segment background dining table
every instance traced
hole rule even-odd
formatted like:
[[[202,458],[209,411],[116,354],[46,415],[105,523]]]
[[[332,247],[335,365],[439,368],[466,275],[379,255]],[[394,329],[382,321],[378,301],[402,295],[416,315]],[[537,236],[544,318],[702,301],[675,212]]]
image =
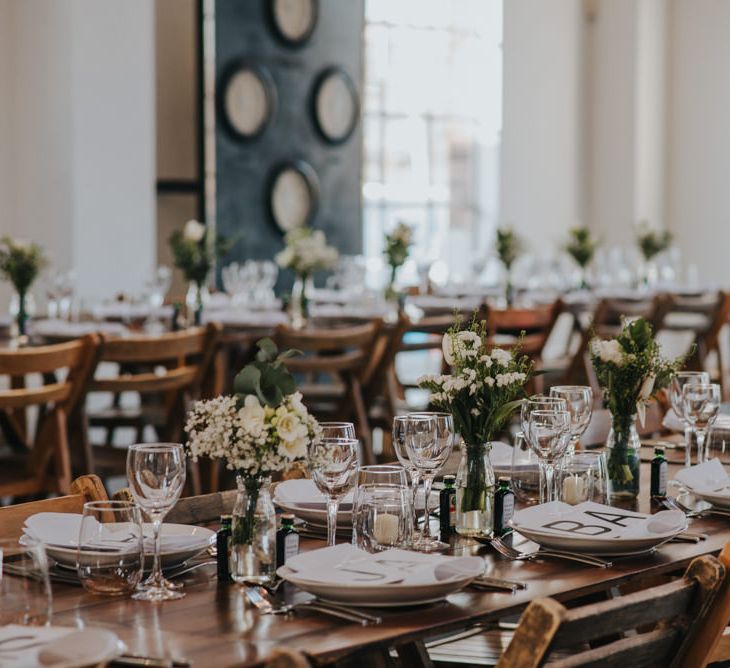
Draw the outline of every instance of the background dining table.
[[[457,555],[478,554],[485,557],[486,575],[527,583],[527,588],[514,593],[482,591],[468,588],[440,602],[409,608],[378,609],[383,621],[380,625],[363,626],[304,611],[288,616],[261,614],[247,599],[242,588],[234,584],[217,582],[211,570],[194,572],[184,578],[186,598],[157,605],[124,598],[104,598],[84,592],[80,587],[54,583],[54,625],[95,626],[112,629],[127,645],[132,655],[165,656],[187,661],[194,666],[261,666],[275,647],[285,647],[303,652],[317,665],[332,664],[366,666],[385,665],[386,653],[394,648],[407,666],[430,665],[423,641],[481,626],[487,628],[498,620],[520,612],[533,598],[549,596],[564,601],[609,597],[613,588],[653,577],[681,573],[692,559],[703,554],[717,553],[730,538],[730,522],[724,518],[690,519],[690,530],[707,534],[707,539],[696,543],[669,543],[647,556],[614,558],[612,568],[599,568],[558,560],[534,561],[508,561],[489,548],[463,538],[453,541],[451,553]],[[646,513],[661,510],[661,506],[649,501],[649,458],[653,450],[644,446],[640,501],[634,508]],[[669,451],[670,477],[679,469],[683,451]],[[283,594],[290,600],[300,600],[309,596],[286,583]],[[325,541],[307,538],[301,540],[301,550],[323,548]],[[536,545],[515,535],[515,546],[522,550],[536,549]]]

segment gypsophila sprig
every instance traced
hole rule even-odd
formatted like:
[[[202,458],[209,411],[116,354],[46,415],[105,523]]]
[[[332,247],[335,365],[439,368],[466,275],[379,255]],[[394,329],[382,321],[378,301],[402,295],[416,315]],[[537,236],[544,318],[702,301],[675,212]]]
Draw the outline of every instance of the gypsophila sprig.
[[[292,269],[298,276],[307,276],[316,271],[330,269],[335,266],[339,257],[337,249],[328,245],[323,231],[305,227],[298,227],[287,232],[285,239],[285,248],[275,256],[275,260],[280,267]]]
[[[533,374],[533,365],[529,358],[520,352],[518,344],[509,351],[498,348],[488,349],[486,325],[475,317],[468,328],[463,331],[458,320],[444,337],[442,343],[444,359],[452,369],[452,374],[421,377],[418,382],[419,386],[432,392],[431,401],[441,409],[453,415],[456,429],[468,445],[476,445],[490,442],[502,431],[515,410],[520,406],[526,384]]]
[[[235,383],[239,393],[233,396],[221,396],[211,400],[196,402],[188,418],[185,428],[188,438],[187,448],[194,462],[201,457],[225,460],[228,469],[237,471],[243,478],[260,478],[285,469],[292,463],[306,457],[308,443],[321,437],[321,430],[315,418],[311,416],[302,401],[302,394],[294,390],[294,380],[281,362],[291,353],[279,354],[271,339],[264,339],[258,343],[259,351],[256,361],[242,370]]]

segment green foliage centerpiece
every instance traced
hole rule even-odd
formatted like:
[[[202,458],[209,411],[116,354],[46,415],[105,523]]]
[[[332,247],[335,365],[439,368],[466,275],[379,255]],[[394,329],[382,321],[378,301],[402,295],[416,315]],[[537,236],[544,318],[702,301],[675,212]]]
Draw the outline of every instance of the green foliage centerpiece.
[[[533,363],[516,347],[510,352],[497,348],[488,349],[486,325],[475,317],[467,329],[463,331],[458,320],[444,337],[442,343],[444,358],[452,369],[452,374],[419,378],[419,386],[430,391],[432,404],[453,415],[456,431],[460,434],[464,444],[457,480],[457,532],[463,535],[490,535],[492,531],[494,482],[494,474],[489,458],[491,443],[504,428],[524,397],[524,387],[533,374]]]
[[[186,301],[188,308],[194,312],[194,318],[196,326],[200,324],[207,280],[217,258],[224,256],[231,250],[231,242],[221,235],[216,235],[214,231],[196,220],[191,220],[186,223],[183,230],[175,230],[170,237],[169,242],[175,266],[181,270],[190,287]]]
[[[0,241],[0,274],[12,284],[17,294],[18,306],[16,317],[16,323],[19,336],[23,337],[26,335],[28,314],[27,309],[27,298],[31,286],[47,263],[41,247],[34,243],[23,242],[4,236]]]
[[[206,457],[225,461],[227,468],[236,472],[239,490],[234,512],[232,531],[232,576],[238,581],[266,580],[272,575],[275,559],[271,552],[275,545],[275,516],[268,490],[271,475],[305,459],[309,443],[321,436],[321,428],[302,402],[302,394],[296,391],[295,380],[283,363],[285,358],[294,354],[291,350],[281,354],[271,339],[265,338],[258,342],[257,358],[237,375],[234,382],[235,395],[197,402],[189,415],[185,429],[188,435],[187,447],[193,461]]]
[[[397,271],[407,260],[412,242],[412,229],[403,223],[399,223],[391,233],[385,235],[385,247],[383,251],[390,269],[390,273],[388,285],[385,292],[385,297],[387,301],[395,299],[396,295],[395,286],[395,282]]]
[[[512,266],[522,251],[523,244],[521,240],[515,232],[510,228],[498,228],[496,232],[496,251],[499,259],[504,267],[506,272],[505,295],[507,306],[511,306],[513,302],[514,292],[512,281]]]
[[[641,318],[632,322],[625,322],[619,335],[611,340],[592,339],[590,346],[590,354],[598,382],[602,388],[604,403],[611,413],[612,425],[607,444],[608,452],[609,494],[615,498],[635,498],[639,491],[639,455],[640,443],[635,424],[637,415],[643,425],[646,406],[657,392],[668,386],[674,373],[683,366],[685,358],[681,357],[672,361],[664,359],[648,322]]]
[[[569,230],[569,239],[565,247],[566,252],[572,257],[581,269],[581,289],[587,289],[586,270],[593,258],[599,242],[592,237],[589,229],[585,227],[576,227]]]

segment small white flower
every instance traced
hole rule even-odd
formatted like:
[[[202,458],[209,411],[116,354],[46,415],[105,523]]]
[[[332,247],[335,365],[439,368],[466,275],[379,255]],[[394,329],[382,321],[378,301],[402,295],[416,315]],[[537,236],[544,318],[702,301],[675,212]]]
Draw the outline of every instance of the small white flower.
[[[491,359],[498,364],[503,367],[508,366],[511,361],[512,356],[508,351],[498,348],[494,348],[491,353]]]
[[[624,361],[624,355],[623,350],[619,342],[615,339],[604,341],[598,339],[594,339],[591,344],[592,353],[605,363],[612,363],[618,366],[622,365]]]
[[[448,366],[452,366],[455,364],[454,347],[451,333],[447,333],[442,340],[442,349],[444,360]]]
[[[183,233],[184,238],[197,243],[203,239],[206,229],[205,225],[195,220],[189,220],[185,225]]]

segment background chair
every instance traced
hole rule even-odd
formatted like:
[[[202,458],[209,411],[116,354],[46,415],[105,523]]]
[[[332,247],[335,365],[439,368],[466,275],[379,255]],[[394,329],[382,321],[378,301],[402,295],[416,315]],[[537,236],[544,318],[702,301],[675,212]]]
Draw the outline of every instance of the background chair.
[[[2,460],[0,472],[0,496],[21,496],[68,492],[71,481],[71,459],[67,431],[67,417],[81,400],[93,369],[94,357],[99,341],[97,335],[89,335],[81,339],[56,345],[0,351],[0,375],[9,377],[10,389],[0,390],[0,417],[10,450]],[[30,438],[26,410],[32,407],[38,410],[34,438]],[[36,384],[39,377],[42,384]]]

